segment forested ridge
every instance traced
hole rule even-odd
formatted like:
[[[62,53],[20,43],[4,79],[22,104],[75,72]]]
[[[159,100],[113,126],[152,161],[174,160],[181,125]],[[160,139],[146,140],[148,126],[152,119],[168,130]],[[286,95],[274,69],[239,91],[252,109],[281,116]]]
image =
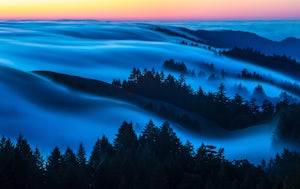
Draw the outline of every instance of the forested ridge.
[[[232,130],[244,128],[259,123],[266,123],[276,117],[279,117],[279,124],[274,136],[280,141],[286,141],[299,144],[300,128],[298,121],[299,104],[289,102],[287,98],[285,98],[274,106],[270,101],[266,100],[259,106],[253,98],[249,101],[245,100],[238,94],[232,99],[226,96],[226,91],[225,87],[222,83],[216,93],[211,92],[205,93],[200,86],[198,91],[193,91],[190,86],[185,83],[184,76],[177,79],[170,74],[165,76],[164,72],[158,72],[153,69],[151,70],[144,69],[142,73],[139,69],[134,68],[131,73],[128,79],[122,82],[116,79],[110,84],[95,80],[51,72],[35,72],[54,80],[54,81],[74,89],[98,95],[102,95],[131,102],[153,112],[167,120],[171,120],[184,126],[196,132],[201,132],[205,133],[205,130],[201,130],[203,124],[208,124],[199,121],[193,114],[197,114],[217,123],[222,127],[226,129]],[[257,92],[262,91],[262,88],[259,84],[256,88]],[[182,114],[181,110],[186,110]],[[174,106],[179,107],[177,110]]]
[[[234,48],[230,50],[224,51],[221,53],[223,54],[230,57],[235,58],[242,60],[248,61],[252,63],[269,69],[274,70],[285,73],[294,77],[298,79],[300,79],[299,75],[300,67],[300,63],[298,62],[294,59],[285,55],[266,55],[258,51],[251,48],[249,48],[243,49],[238,47],[234,47]]]
[[[104,135],[96,142],[88,159],[83,144],[79,145],[77,152],[68,147],[63,153],[58,147],[54,147],[49,156],[44,158],[37,147],[34,151],[21,135],[15,145],[10,139],[3,136],[0,142],[0,188],[8,189],[13,188],[52,188],[62,189],[72,188],[76,189],[117,188],[205,188],[232,188],[254,189],[267,188],[300,188],[300,157],[297,153],[286,150],[280,155],[278,154],[268,162],[264,161],[259,165],[255,166],[246,160],[239,160],[229,161],[224,156],[224,149],[218,149],[214,146],[201,144],[196,150],[190,142],[182,143],[168,123],[164,123],[160,128],[156,126],[150,120],[139,137],[136,135],[131,123],[123,122],[112,144]]]
[[[145,97],[162,101],[167,102],[181,108],[205,117],[207,119],[215,122],[222,127],[229,130],[239,129],[247,127],[251,125],[263,122],[268,119],[274,114],[275,108],[273,104],[268,100],[266,99],[261,106],[257,105],[256,100],[252,99],[249,101],[245,100],[237,93],[233,99],[228,98],[224,84],[220,85],[217,92],[211,92],[205,93],[199,85],[199,91],[193,91],[190,85],[186,84],[184,77],[177,79],[171,74],[166,75],[165,77],[164,72],[158,72],[154,69],[150,70],[145,69],[142,71],[134,67],[129,77],[129,78],[121,83],[120,80],[113,80],[114,85],[132,93],[138,94]],[[184,124],[188,123],[190,127],[195,129],[198,127],[198,123],[191,120],[188,114],[184,120],[180,119]],[[172,116],[172,112],[165,112],[161,110],[160,114],[165,115],[166,113],[170,117],[176,117],[176,113]]]

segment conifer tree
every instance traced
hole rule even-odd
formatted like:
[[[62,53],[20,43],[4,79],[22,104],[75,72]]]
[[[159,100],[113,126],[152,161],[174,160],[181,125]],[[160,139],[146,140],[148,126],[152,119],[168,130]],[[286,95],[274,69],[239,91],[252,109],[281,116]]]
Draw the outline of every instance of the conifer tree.
[[[47,160],[46,169],[46,184],[47,188],[55,188],[62,189],[64,185],[63,180],[64,162],[63,156],[62,155],[58,147],[56,146],[51,153]]]
[[[84,148],[83,143],[80,143],[78,149],[76,156],[78,164],[80,165],[78,166],[85,167],[87,159],[86,161],[86,152]]]
[[[131,123],[123,122],[123,123],[119,129],[115,139],[114,142],[114,147],[118,153],[121,153],[128,150],[133,151],[137,148],[137,137],[134,130],[133,131],[132,121]]]

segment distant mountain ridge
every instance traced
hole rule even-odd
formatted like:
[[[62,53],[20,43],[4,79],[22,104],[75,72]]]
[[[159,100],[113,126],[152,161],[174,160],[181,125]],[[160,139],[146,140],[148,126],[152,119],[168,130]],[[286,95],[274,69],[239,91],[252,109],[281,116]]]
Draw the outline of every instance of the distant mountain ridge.
[[[193,38],[198,41],[201,41],[210,46],[218,48],[232,48],[236,46],[240,48],[251,48],[260,51],[265,54],[269,54],[271,55],[275,54],[280,55],[286,55],[296,59],[300,60],[300,39],[292,37],[287,38],[281,41],[274,41],[260,36],[254,33],[246,32],[242,31],[226,30],[220,30],[216,31],[210,30],[192,30],[185,28],[181,27],[177,27],[176,30],[179,33],[185,34],[189,38]]]

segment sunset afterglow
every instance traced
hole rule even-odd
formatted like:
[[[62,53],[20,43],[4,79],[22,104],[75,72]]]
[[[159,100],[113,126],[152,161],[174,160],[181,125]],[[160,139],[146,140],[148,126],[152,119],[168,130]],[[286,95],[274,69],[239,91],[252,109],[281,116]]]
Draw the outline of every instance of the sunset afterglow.
[[[153,0],[93,0],[0,0],[0,19],[60,19],[64,18],[75,19],[155,19],[300,19],[300,0],[295,0],[225,0],[168,0],[163,1]]]

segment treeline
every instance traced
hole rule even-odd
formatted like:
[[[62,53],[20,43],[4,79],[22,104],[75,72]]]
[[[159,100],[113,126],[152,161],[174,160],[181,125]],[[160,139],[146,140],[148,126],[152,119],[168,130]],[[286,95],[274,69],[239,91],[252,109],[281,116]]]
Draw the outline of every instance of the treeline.
[[[21,135],[15,146],[9,138],[2,137],[0,144],[0,188],[11,189],[38,189],[43,188],[70,189],[88,189],[107,188],[112,189],[139,188],[154,189],[199,188],[209,189],[218,188],[239,188],[248,189],[286,188],[290,186],[299,188],[299,174],[295,174],[299,167],[299,154],[285,150],[282,156],[278,155],[267,164],[264,160],[258,168],[245,160],[228,161],[224,157],[224,149],[217,149],[213,146],[202,144],[196,151],[190,141],[183,144],[169,125],[165,123],[160,127],[155,126],[150,120],[139,137],[135,133],[131,123],[123,122],[112,144],[104,136],[96,142],[88,159],[84,147],[81,143],[76,153],[70,147],[63,153],[56,146],[45,161],[38,149],[33,150],[25,139]]]
[[[187,74],[188,72],[188,70],[185,64],[183,63],[185,62],[176,62],[172,59],[164,61],[163,66],[165,68],[169,70],[170,70],[184,74]]]
[[[231,57],[243,60],[248,61],[260,66],[281,72],[283,72],[294,77],[299,79],[300,65],[300,63],[293,59],[285,55],[279,56],[281,55],[266,55],[260,52],[261,51],[254,50],[251,48],[243,49],[236,47],[232,49],[227,51],[223,51],[222,54]]]
[[[181,33],[176,32],[166,28],[157,27],[153,27],[148,29],[151,29],[149,30],[160,32],[168,35],[171,36],[179,37],[184,38],[197,43],[206,44],[205,42],[194,38],[188,36]]]
[[[262,81],[263,79],[263,77],[259,74],[255,72],[252,73],[250,72],[245,68],[241,71],[241,74],[237,76],[245,79],[248,79]]]
[[[270,76],[269,78],[261,75],[255,72],[252,73],[250,72],[245,68],[241,70],[241,74],[238,74],[237,77],[245,79],[261,81],[264,82],[269,83],[289,92],[296,95],[300,95],[300,87],[298,83],[292,83],[288,81],[273,81]]]
[[[296,95],[300,95],[300,87],[297,83],[293,83],[286,81],[280,81],[274,82],[269,76],[269,78],[260,74],[256,72],[252,72],[248,71],[249,70],[245,68],[243,69],[242,69],[240,74],[237,75],[238,78],[242,78],[244,79],[260,81],[264,82],[269,83],[287,91],[288,91]],[[194,70],[189,71],[187,67],[184,62],[175,62],[174,59],[170,59],[165,61],[164,60],[163,67],[166,69],[187,75],[190,73],[191,77],[196,75]],[[224,79],[226,74],[224,70],[222,68],[220,75],[216,74],[215,71],[214,64],[202,63],[202,67],[213,73],[208,76],[208,80],[219,80]],[[198,75],[201,76],[205,75],[205,73],[200,71]]]
[[[165,77],[163,72],[158,72],[153,69],[149,70],[145,69],[142,73],[139,69],[134,68],[131,73],[127,81],[123,81],[121,85],[120,81],[114,80],[113,84],[114,84],[130,92],[137,94],[153,99],[169,103],[183,109],[197,114],[217,123],[222,127],[230,130],[244,128],[253,124],[263,121],[273,115],[274,111],[274,105],[268,100],[264,100],[263,104],[260,106],[256,104],[255,99],[248,101],[244,100],[240,95],[236,94],[232,100],[226,96],[226,90],[223,84],[220,85],[217,92],[214,93],[210,92],[205,94],[200,86],[197,92],[193,91],[190,85],[186,84],[184,77],[177,79],[170,74]],[[195,122],[194,128],[197,129],[197,125]],[[186,119],[189,119],[188,114]]]

